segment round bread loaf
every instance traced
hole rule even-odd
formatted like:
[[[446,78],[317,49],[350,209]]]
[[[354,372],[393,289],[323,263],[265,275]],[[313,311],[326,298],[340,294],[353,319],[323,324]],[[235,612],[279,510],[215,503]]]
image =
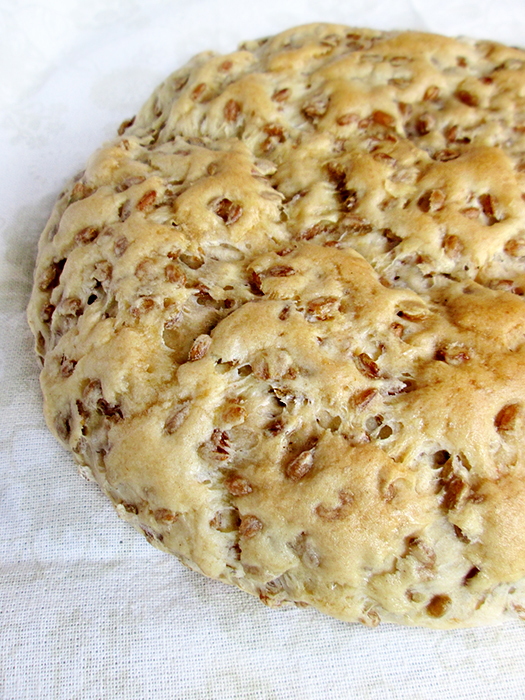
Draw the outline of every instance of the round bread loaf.
[[[381,620],[443,628],[485,624],[525,611],[525,52],[486,41],[459,40],[412,32],[382,32],[316,23],[244,45],[229,55],[201,54],[168,78],[62,193],[41,238],[29,317],[43,365],[41,378],[46,419],[52,431],[73,454],[83,475],[95,478],[123,518],[142,531],[152,544],[176,555],[189,567],[258,595],[265,603],[310,605],[338,618],[375,625]]]

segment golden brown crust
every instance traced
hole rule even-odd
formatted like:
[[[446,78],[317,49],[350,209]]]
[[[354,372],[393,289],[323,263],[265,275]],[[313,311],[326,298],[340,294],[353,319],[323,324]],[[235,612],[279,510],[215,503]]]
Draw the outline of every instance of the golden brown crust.
[[[316,23],[245,45],[227,57],[204,53],[164,81],[136,117],[123,124],[116,139],[95,153],[83,174],[63,192],[42,235],[29,316],[44,365],[41,378],[48,424],[75,456],[84,474],[92,474],[123,516],[144,532],[149,540],[205,574],[231,582],[275,605],[288,601],[313,605],[334,616],[373,625],[382,620],[438,627],[484,624],[525,608],[524,466],[525,322],[525,200],[525,52],[488,42],[458,40],[412,32],[383,32]]]

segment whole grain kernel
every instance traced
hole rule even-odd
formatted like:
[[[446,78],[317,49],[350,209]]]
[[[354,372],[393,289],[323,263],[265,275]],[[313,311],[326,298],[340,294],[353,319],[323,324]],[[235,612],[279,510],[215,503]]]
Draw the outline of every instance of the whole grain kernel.
[[[443,208],[446,197],[444,192],[439,189],[432,189],[434,190],[429,190],[422,195],[417,202],[420,209],[425,213],[437,211]]]
[[[436,351],[436,360],[443,361],[453,366],[457,366],[470,360],[470,353],[467,347],[458,343],[451,343],[451,344],[443,346]]]
[[[66,261],[65,260],[54,261],[46,268],[44,270],[39,279],[38,284],[40,291],[46,291],[54,289],[59,283],[60,276]]]
[[[155,262],[152,258],[145,258],[136,265],[135,271],[135,275],[139,280],[143,281],[150,281],[156,278],[157,272]]]
[[[231,122],[235,122],[238,118],[241,112],[241,105],[235,100],[231,99],[226,102],[224,109],[224,117],[227,121]]]
[[[268,124],[263,127],[263,132],[269,137],[275,138],[278,142],[283,143],[286,139],[283,126],[276,124]]]
[[[379,151],[372,154],[373,159],[379,162],[392,166],[396,164],[396,159],[384,152]]]
[[[158,193],[154,190],[150,190],[144,194],[137,203],[136,208],[142,211],[148,208],[154,203]]]
[[[435,118],[432,114],[426,113],[421,115],[416,119],[415,126],[416,130],[419,135],[422,136],[429,134],[435,126]]]
[[[228,492],[232,495],[238,497],[249,494],[253,491],[253,488],[249,481],[244,477],[237,474],[233,474],[225,479],[224,484]]]
[[[426,610],[428,615],[434,618],[440,618],[444,616],[450,606],[451,602],[451,598],[447,595],[435,595],[426,606]]]
[[[348,507],[351,507],[354,501],[354,496],[350,492],[344,491],[339,492],[339,505],[332,508],[320,503],[315,509],[316,514],[323,520],[330,521],[340,520],[346,518]]]
[[[131,216],[132,210],[132,205],[130,200],[126,200],[120,205],[118,212],[119,219],[123,222],[127,220]]]
[[[123,412],[121,407],[117,404],[111,404],[103,398],[99,398],[97,402],[97,409],[99,413],[100,413],[113,422],[117,422],[123,419]]]
[[[116,257],[121,257],[129,246],[129,240],[124,236],[120,236],[115,242],[113,247],[114,253]]]
[[[325,115],[328,107],[328,99],[323,97],[318,98],[313,100],[304,105],[302,110],[304,115],[308,118],[312,120],[316,120]]]
[[[404,327],[401,323],[395,322],[390,325],[391,332],[396,336],[402,340],[404,332],[405,328]]]
[[[211,345],[212,340],[210,336],[206,334],[201,334],[195,339],[189,352],[188,360],[191,362],[196,361],[201,359],[205,356],[209,349]]]
[[[70,197],[70,203],[82,200],[94,193],[94,189],[83,182],[79,180],[72,189]]]
[[[334,317],[336,308],[335,306],[338,300],[336,297],[330,297],[319,297],[312,300],[308,303],[307,310],[308,315],[318,320],[325,321]]]
[[[270,371],[268,363],[266,359],[262,356],[258,356],[253,359],[251,364],[253,375],[257,378],[264,381],[270,379]]]
[[[56,307],[52,304],[47,304],[41,308],[40,317],[43,323],[49,323],[51,320]]]
[[[66,378],[70,377],[72,375],[77,364],[76,360],[69,358],[63,355],[60,362],[60,372],[63,377]]]
[[[186,276],[179,266],[174,263],[169,263],[164,267],[165,276],[166,280],[172,284],[177,286],[182,287],[186,284]]]
[[[199,101],[203,96],[205,92],[207,87],[205,83],[200,83],[194,87],[191,93],[191,98],[195,101]]]
[[[462,209],[461,208],[460,213],[467,218],[474,220],[479,218],[481,212],[480,211],[477,207],[466,207]]]
[[[290,314],[290,306],[285,306],[280,312],[278,316],[278,318],[282,321],[283,321],[287,320]]]
[[[95,227],[91,226],[85,228],[78,232],[75,236],[75,242],[79,245],[86,245],[94,241],[98,237],[99,233],[99,229]]]
[[[285,474],[290,480],[295,482],[300,480],[312,470],[314,461],[314,448],[302,452],[289,463],[285,468]]]
[[[479,196],[478,200],[481,206],[483,212],[487,218],[490,226],[498,221],[497,210],[497,206],[498,204],[497,199],[493,194],[487,193]]]
[[[401,90],[408,88],[412,84],[413,80],[409,78],[404,78],[397,77],[388,79],[388,84],[393,86]]]
[[[222,412],[222,421],[226,427],[231,427],[239,425],[243,423],[247,416],[246,409],[241,405],[235,401],[231,401],[226,404]]]
[[[179,517],[179,514],[175,513],[170,510],[166,508],[159,508],[153,511],[153,516],[156,521],[168,524],[171,524],[177,521]]]
[[[269,277],[287,277],[295,274],[296,270],[290,266],[280,265],[276,265],[265,271],[265,275]]]
[[[395,119],[392,115],[385,112],[381,110],[375,110],[372,114],[372,120],[377,124],[388,127],[393,125],[395,123]]]
[[[505,253],[506,253],[512,257],[525,257],[525,238],[520,237],[509,240],[505,244],[504,249]]]
[[[118,135],[123,135],[125,131],[133,125],[135,121],[135,116],[131,118],[123,121],[120,125],[118,129]]]
[[[424,303],[414,300],[404,300],[402,307],[397,313],[398,316],[414,322],[421,321],[427,317],[429,313],[428,309]]]
[[[121,505],[127,513],[134,515],[138,515],[139,511],[139,507],[136,504],[124,502]]]
[[[424,94],[423,99],[425,101],[435,101],[439,99],[440,93],[439,86],[433,85],[427,88]]]
[[[460,153],[457,151],[450,149],[442,149],[435,152],[433,156],[435,160],[443,162],[447,162],[455,159],[459,157]]]
[[[463,251],[463,245],[461,241],[457,235],[453,234],[448,234],[443,237],[442,246],[446,254],[451,257],[458,257]]]
[[[142,297],[137,300],[134,306],[130,308],[131,313],[135,318],[139,318],[149,313],[156,307],[156,303],[154,299],[150,297]]]
[[[494,420],[495,427],[499,432],[512,430],[514,428],[520,409],[520,405],[515,403],[505,405],[500,411],[499,411]]]
[[[379,367],[375,361],[366,353],[362,353],[357,356],[356,361],[357,366],[360,371],[366,376],[372,378],[377,378],[380,373]]]
[[[343,126],[359,122],[359,115],[355,113],[346,113],[337,118],[336,122],[339,126]]]
[[[289,98],[291,94],[291,90],[288,88],[282,88],[284,89],[276,90],[272,95],[272,100],[273,100],[280,103],[285,101]]]
[[[126,178],[122,181],[116,186],[115,191],[119,193],[125,191],[131,187],[140,184],[145,180],[145,176],[131,176]]]
[[[166,434],[170,435],[177,431],[181,426],[184,422],[188,415],[190,410],[190,402],[182,405],[166,419],[164,426],[164,430]]]
[[[460,476],[453,471],[451,464],[448,461],[443,467],[441,473],[441,478],[439,482],[439,489],[442,493],[441,507],[446,511],[454,511],[469,493],[469,486]]]
[[[474,94],[464,89],[459,89],[456,93],[456,97],[464,104],[470,107],[477,107],[479,104],[479,98]]]
[[[261,521],[254,515],[250,514],[242,517],[239,527],[239,535],[247,539],[253,538],[255,536],[263,529],[263,525]]]
[[[213,207],[214,211],[223,221],[227,226],[232,224],[239,220],[242,214],[242,208],[240,205],[233,202],[229,198],[224,198],[216,202]]]

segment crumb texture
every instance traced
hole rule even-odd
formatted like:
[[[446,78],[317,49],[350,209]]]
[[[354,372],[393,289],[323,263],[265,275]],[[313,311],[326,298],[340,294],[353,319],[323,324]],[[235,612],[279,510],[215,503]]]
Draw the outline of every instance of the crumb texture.
[[[237,585],[271,605],[311,605],[335,617],[374,626],[384,621],[444,628],[486,624],[525,611],[525,52],[486,41],[457,40],[412,32],[383,32],[316,23],[246,44],[227,56],[203,53],[165,80],[135,117],[122,124],[114,140],[104,145],[60,196],[41,238],[29,316],[42,366],[45,419],[60,441],[71,450],[83,475],[96,479],[122,516],[145,534],[148,540],[204,574]]]

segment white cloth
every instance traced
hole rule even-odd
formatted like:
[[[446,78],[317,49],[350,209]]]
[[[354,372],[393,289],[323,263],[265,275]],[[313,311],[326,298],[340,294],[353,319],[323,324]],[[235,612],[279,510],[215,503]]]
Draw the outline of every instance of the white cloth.
[[[3,700],[72,699],[290,700],[401,699],[417,700],[514,699],[525,698],[525,625],[518,622],[495,628],[443,632],[382,626],[373,630],[332,620],[312,610],[289,609],[271,610],[242,593],[184,569],[175,558],[159,553],[120,519],[95,485],[80,480],[70,457],[53,441],[42,420],[37,364],[25,318],[38,237],[60,188],[102,141],[112,136],[119,122],[132,115],[162,78],[200,50],[231,51],[243,39],[263,36],[299,23],[323,20],[386,28],[410,28],[491,38],[525,46],[525,14],[523,0],[438,0],[323,0],[184,0],[148,2],[144,0],[0,0],[0,520],[0,696]]]

